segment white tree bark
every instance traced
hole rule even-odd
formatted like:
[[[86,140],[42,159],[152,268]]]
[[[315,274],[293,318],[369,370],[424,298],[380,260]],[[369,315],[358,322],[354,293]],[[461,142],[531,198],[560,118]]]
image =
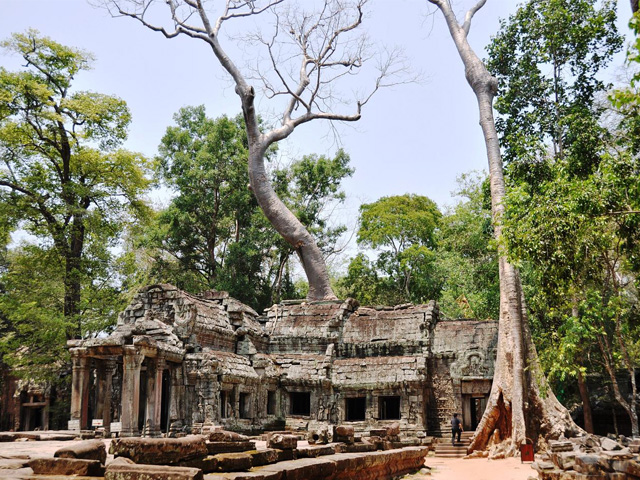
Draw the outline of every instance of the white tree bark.
[[[516,455],[520,445],[529,440],[541,445],[540,440],[558,437],[578,430],[568,413],[548,387],[540,367],[527,320],[526,305],[518,272],[507,260],[505,251],[501,250],[499,255],[500,301],[498,351],[492,388],[486,409],[468,451],[481,450],[500,442],[506,455]],[[489,167],[493,222],[496,240],[500,246],[504,208],[505,185],[500,147],[494,119],[492,103],[497,91],[497,80],[489,73],[484,64],[469,45],[467,38],[474,15],[487,1],[481,0],[467,12],[463,23],[459,24],[448,0],[429,0],[442,12],[451,35],[465,68],[465,76],[477,98],[480,122],[484,137]]]

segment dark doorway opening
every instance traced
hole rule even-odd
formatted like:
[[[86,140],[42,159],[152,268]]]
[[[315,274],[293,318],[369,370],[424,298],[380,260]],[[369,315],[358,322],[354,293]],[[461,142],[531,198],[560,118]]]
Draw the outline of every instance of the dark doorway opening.
[[[401,418],[400,413],[400,396],[380,396],[379,399],[379,420],[396,420]]]
[[[366,414],[366,397],[356,397],[352,398],[348,398],[345,400],[346,408],[346,421],[364,421]]]
[[[162,385],[161,418],[161,431],[168,432],[169,416],[170,394],[170,384],[171,378],[169,370],[164,369],[162,376]]]
[[[310,416],[310,392],[290,392],[290,415]]]
[[[225,391],[220,391],[220,414],[221,418],[226,418],[229,416],[228,407],[228,398],[229,392]]]
[[[240,392],[239,397],[239,418],[246,419],[251,418],[250,411],[250,402],[249,393]]]
[[[486,399],[483,397],[473,397],[470,399],[471,421],[471,429],[474,430],[476,429],[484,413],[486,406]]]
[[[267,414],[270,415],[275,415],[276,411],[276,392],[274,391],[268,391],[267,394]]]

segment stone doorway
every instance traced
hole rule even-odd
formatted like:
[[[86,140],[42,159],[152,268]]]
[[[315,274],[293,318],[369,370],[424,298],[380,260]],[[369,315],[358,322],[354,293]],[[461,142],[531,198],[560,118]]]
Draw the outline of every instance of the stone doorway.
[[[472,397],[469,399],[470,403],[470,430],[475,431],[481,419],[487,404],[487,398],[483,396],[484,397]]]

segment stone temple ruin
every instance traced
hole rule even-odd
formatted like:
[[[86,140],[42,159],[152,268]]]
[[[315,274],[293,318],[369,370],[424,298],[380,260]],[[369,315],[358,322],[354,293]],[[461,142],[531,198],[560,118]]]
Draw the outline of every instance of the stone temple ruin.
[[[138,293],[129,307],[121,314],[115,330],[108,337],[69,341],[73,369],[70,429],[81,430],[100,425],[107,434],[118,432],[120,436],[178,436],[214,425],[245,433],[275,430],[325,432],[337,424],[353,426],[356,434],[399,422],[402,437],[417,440],[450,432],[449,421],[453,412],[461,412],[466,431],[474,429],[483,412],[491,386],[497,341],[497,321],[441,320],[436,303],[379,308],[360,307],[355,300],[317,302],[289,301],[269,308],[263,316],[223,292],[209,292],[195,296],[164,284],[146,287]]]

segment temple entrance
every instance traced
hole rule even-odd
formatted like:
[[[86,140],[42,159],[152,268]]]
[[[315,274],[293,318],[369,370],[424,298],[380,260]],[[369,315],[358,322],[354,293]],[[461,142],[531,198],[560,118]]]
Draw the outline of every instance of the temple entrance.
[[[485,397],[471,397],[470,400],[470,424],[471,430],[475,430],[477,427],[481,419],[485,409],[487,400]]]

